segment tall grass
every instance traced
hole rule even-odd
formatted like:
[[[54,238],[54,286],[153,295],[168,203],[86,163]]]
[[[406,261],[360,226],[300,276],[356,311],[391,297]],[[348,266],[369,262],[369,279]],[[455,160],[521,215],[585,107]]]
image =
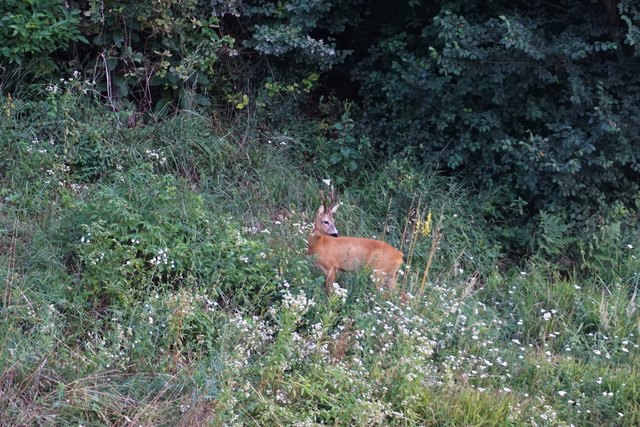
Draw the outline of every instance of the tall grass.
[[[342,208],[336,219],[343,234],[382,238],[403,249],[406,262],[397,295],[378,295],[366,271],[338,276],[340,291],[325,296],[322,276],[305,256],[311,216],[317,207],[323,171],[311,165],[299,168],[294,134],[286,146],[250,137],[240,143],[204,117],[189,114],[130,130],[117,125],[121,122],[69,89],[58,98],[22,105],[23,110],[0,118],[2,270],[2,303],[0,315],[0,425],[452,425],[638,425],[640,421],[638,357],[637,246],[616,243],[615,232],[599,247],[617,260],[617,267],[570,274],[539,256],[505,268],[501,251],[474,201],[455,182],[401,160],[380,164],[355,184],[341,187]],[[547,254],[554,252],[552,239],[546,239]]]

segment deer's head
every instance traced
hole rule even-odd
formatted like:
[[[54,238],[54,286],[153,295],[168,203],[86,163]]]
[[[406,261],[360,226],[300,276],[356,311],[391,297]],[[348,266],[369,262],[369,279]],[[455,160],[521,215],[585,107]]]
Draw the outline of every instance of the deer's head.
[[[322,200],[322,205],[319,207],[315,218],[314,225],[315,232],[324,235],[329,235],[337,238],[339,234],[334,223],[333,214],[336,212],[340,205],[335,199],[333,188],[332,187],[330,195],[330,201],[328,205],[327,202],[322,191],[320,192]]]

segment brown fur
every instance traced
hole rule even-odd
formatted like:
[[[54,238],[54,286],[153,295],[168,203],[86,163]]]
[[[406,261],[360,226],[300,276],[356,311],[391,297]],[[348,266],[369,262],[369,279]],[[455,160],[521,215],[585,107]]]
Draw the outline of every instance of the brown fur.
[[[332,215],[339,205],[326,209],[323,204],[318,210],[314,223],[314,230],[308,241],[308,254],[315,256],[315,263],[323,272],[325,276],[325,290],[331,294],[337,271],[353,271],[365,267],[371,268],[377,279],[378,290],[384,283],[389,291],[393,291],[397,280],[397,273],[403,261],[402,253],[383,241],[365,238],[349,237],[333,237],[337,234]]]

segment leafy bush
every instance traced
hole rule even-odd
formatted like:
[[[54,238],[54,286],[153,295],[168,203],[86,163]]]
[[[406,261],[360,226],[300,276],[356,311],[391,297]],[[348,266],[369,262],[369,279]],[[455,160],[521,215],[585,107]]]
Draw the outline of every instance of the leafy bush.
[[[551,14],[547,4],[522,7],[497,4],[483,9],[463,2],[449,2],[446,9],[429,19],[427,14],[415,7],[406,17],[398,16],[387,25],[390,30],[401,22],[411,22],[414,31],[397,31],[378,39],[352,76],[360,83],[363,116],[361,120],[376,146],[389,152],[412,156],[431,162],[435,160],[446,170],[461,172],[469,183],[502,194],[494,220],[507,227],[527,221],[541,210],[555,214],[563,211],[572,227],[583,227],[588,217],[597,212],[604,212],[615,199],[629,207],[638,188],[639,152],[634,141],[639,126],[633,100],[637,98],[638,76],[633,72],[635,59],[618,38],[608,19],[618,19],[616,13],[605,13],[602,3],[593,3],[587,8],[566,1]],[[526,245],[521,232],[510,236],[516,245]]]
[[[302,161],[309,164],[309,168],[315,168],[320,176],[326,179],[332,179],[335,185],[341,186],[347,184],[358,185],[358,181],[368,179],[367,172],[372,169],[374,159],[369,137],[358,135],[357,124],[353,118],[352,106],[351,102],[341,102],[336,99],[330,99],[320,104],[323,115],[322,119],[318,121],[302,121],[303,125],[293,129],[302,141],[294,147],[294,155],[299,155]]]
[[[154,292],[162,293],[180,288],[209,288],[211,297],[229,304],[251,307],[265,307],[273,297],[274,270],[266,260],[266,247],[260,242],[242,236],[239,224],[226,217],[215,217],[207,207],[202,197],[190,192],[184,184],[171,175],[155,175],[148,164],[116,178],[115,184],[101,187],[85,195],[87,201],[69,212],[62,221],[63,238],[68,242],[71,259],[78,259],[73,266],[80,278],[80,287],[74,288],[75,298],[92,301],[95,306],[108,306],[114,304],[128,306]],[[260,293],[260,304],[255,300]]]
[[[205,93],[219,87],[221,82],[219,57],[234,54],[232,38],[219,33],[219,19],[196,2],[172,2],[162,3],[146,1],[123,7],[119,1],[91,1],[83,11],[83,29],[91,41],[90,51],[84,53],[90,62],[86,67],[87,73],[93,72],[93,80],[98,81],[100,89],[114,109],[128,108],[129,99],[139,111],[147,112],[153,107],[156,113],[163,111],[177,100],[173,107],[190,109],[212,103]]]
[[[341,14],[343,6],[337,2],[304,0],[289,2],[275,2],[262,0],[247,3],[241,13],[242,18],[255,22],[251,37],[244,43],[263,55],[292,60],[307,66],[311,64],[323,70],[330,68],[343,60],[347,52],[336,48],[331,36],[342,30],[351,19],[348,15]],[[314,34],[321,32],[328,34],[329,38],[325,41]]]
[[[13,0],[5,0],[0,6],[0,55],[10,64],[20,64],[25,60],[37,55],[49,54],[57,50],[67,48],[70,43],[80,41],[88,43],[87,39],[81,34],[80,25],[80,9],[71,9],[60,0],[33,0],[29,1]]]
[[[306,1],[284,4],[260,1],[246,2],[222,1],[209,4],[195,1],[161,2],[148,0],[132,3],[115,0],[100,1],[92,0],[76,5],[63,5],[60,1],[41,0],[26,2],[12,1],[4,3],[0,39],[4,46],[0,52],[10,63],[19,62],[35,53],[42,53],[39,62],[27,63],[16,71],[2,68],[5,89],[15,91],[26,83],[46,84],[54,78],[53,71],[58,70],[68,73],[78,71],[96,84],[96,90],[114,111],[135,111],[129,125],[136,125],[141,119],[139,113],[161,114],[178,109],[194,110],[212,106],[220,113],[231,114],[264,103],[266,98],[259,93],[265,88],[271,98],[276,91],[287,102],[297,98],[296,106],[300,106],[318,77],[318,71],[328,69],[342,61],[348,51],[336,49],[332,35],[344,30],[350,19],[344,12],[350,6],[323,2]],[[80,41],[72,52],[61,52],[57,49]]]

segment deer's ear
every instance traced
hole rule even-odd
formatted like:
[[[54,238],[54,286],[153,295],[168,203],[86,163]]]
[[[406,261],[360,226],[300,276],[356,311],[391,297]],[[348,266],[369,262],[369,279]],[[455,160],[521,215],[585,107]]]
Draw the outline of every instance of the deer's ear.
[[[337,211],[341,204],[342,203],[337,203],[336,205],[331,208],[331,213],[333,214]]]
[[[320,205],[320,206],[317,211],[317,216],[322,215],[326,212],[325,211],[324,205]]]

